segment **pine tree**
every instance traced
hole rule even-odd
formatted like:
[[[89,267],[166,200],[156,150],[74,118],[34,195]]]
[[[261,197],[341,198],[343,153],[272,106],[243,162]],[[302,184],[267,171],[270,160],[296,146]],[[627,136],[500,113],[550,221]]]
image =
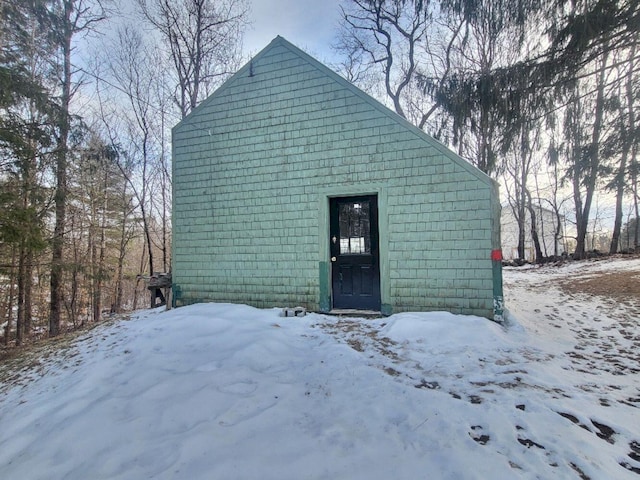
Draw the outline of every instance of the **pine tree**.
[[[0,25],[0,143],[1,170],[0,175],[0,239],[4,248],[11,251],[13,273],[10,277],[10,291],[14,291],[14,280],[17,285],[15,298],[17,302],[16,343],[20,344],[31,331],[32,311],[32,284],[34,263],[37,257],[46,247],[45,217],[48,212],[47,199],[48,193],[42,183],[42,173],[48,161],[49,151],[53,137],[52,120],[57,112],[45,88],[48,79],[43,60],[50,53],[49,44],[42,32],[46,30],[46,20],[45,11],[39,2],[22,1],[10,4],[0,3],[1,16],[7,20]],[[8,324],[6,342],[11,328],[13,305],[10,297],[7,320]]]

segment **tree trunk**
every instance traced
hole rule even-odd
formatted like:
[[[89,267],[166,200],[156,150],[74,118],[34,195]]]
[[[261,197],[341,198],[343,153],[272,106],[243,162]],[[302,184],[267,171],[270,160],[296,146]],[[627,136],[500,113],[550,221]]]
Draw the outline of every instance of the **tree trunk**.
[[[24,298],[25,290],[25,243],[23,239],[21,243],[20,250],[18,257],[17,297],[17,308],[16,331],[16,345],[21,345],[24,339],[24,328],[25,306]]]
[[[582,198],[580,190],[580,178],[578,173],[574,172],[572,180],[573,186],[573,192],[576,220],[576,247],[574,253],[574,259],[580,259],[585,258],[586,254],[585,243],[587,227],[586,223],[583,218],[583,207]]]
[[[517,206],[518,240],[518,258],[522,260],[526,260],[526,254],[525,250],[526,246],[526,215],[524,207],[524,204],[522,204]]]
[[[627,133],[624,138],[623,149],[619,168],[615,179],[616,185],[616,205],[614,226],[610,248],[610,254],[617,253],[619,249],[620,235],[622,224],[622,207],[627,169],[628,157],[631,150],[631,146],[637,143],[634,133],[635,129],[634,90],[634,74],[636,45],[634,42],[629,54],[629,69],[626,78],[626,97],[627,103],[626,108],[628,115]]]
[[[124,263],[126,255],[126,250],[130,236],[127,231],[127,223],[130,212],[130,205],[129,198],[127,194],[128,179],[120,165],[123,180],[120,192],[120,199],[122,211],[122,217],[119,230],[119,234],[118,259],[117,263],[114,302],[111,310],[115,313],[121,313],[123,308],[124,272]]]
[[[535,186],[536,190],[537,206],[539,210],[540,216],[539,221],[541,237],[542,237],[541,246],[543,257],[547,257],[549,256],[545,232],[545,219],[543,213],[543,208],[541,198],[541,194],[537,175],[534,175]]]
[[[107,193],[108,189],[108,171],[105,164],[103,183],[103,200],[101,209],[100,236],[100,243],[96,283],[94,289],[94,322],[98,322],[101,320],[102,300],[102,291],[103,281],[105,277],[105,262],[106,240],[106,233],[107,223],[106,219],[108,206],[108,197]]]
[[[27,250],[25,263],[24,300],[25,313],[24,311],[24,331],[27,338],[31,335],[32,326],[33,304],[32,298],[33,276],[33,251],[29,249]]]
[[[635,183],[634,198],[633,205],[636,212],[636,227],[633,233],[633,247],[634,251],[638,251],[638,243],[640,235],[640,205],[638,205],[638,184],[636,179]]]
[[[61,322],[61,314],[63,295],[62,285],[63,281],[63,254],[65,230],[66,203],[67,193],[67,171],[68,137],[70,130],[70,116],[69,111],[71,96],[71,79],[72,75],[71,62],[71,55],[72,49],[71,42],[73,34],[71,19],[73,8],[72,2],[65,0],[64,5],[65,10],[64,31],[62,42],[63,68],[62,91],[60,108],[59,135],[56,156],[56,189],[54,198],[55,204],[55,221],[54,234],[52,242],[52,263],[51,267],[49,333],[51,337],[60,334]]]
[[[74,329],[78,327],[78,292],[79,288],[78,271],[77,267],[74,266],[72,269],[70,281],[71,285],[69,296],[69,300],[67,310],[69,318],[74,327]],[[81,327],[84,323],[84,318],[81,322]]]
[[[596,183],[600,167],[600,139],[601,135],[605,103],[604,93],[606,72],[608,53],[605,51],[600,68],[597,86],[597,93],[593,126],[593,130],[587,158],[584,178],[579,178],[579,172],[574,170],[574,194],[579,193],[579,189],[582,184],[586,186],[584,205],[580,202],[576,202],[576,213],[577,243],[575,257],[581,259],[586,257],[586,250],[585,245],[591,205],[595,191]]]
[[[558,250],[558,246],[562,237],[562,221],[561,216],[558,209],[554,209],[556,219],[556,223],[554,233],[554,255],[556,258],[559,254]]]
[[[116,277],[115,300],[112,310],[116,313],[121,313],[122,309],[124,272],[124,262],[126,251],[126,231],[127,213],[128,207],[126,201],[126,183],[124,183],[123,190],[123,212],[122,222],[120,226],[120,241],[118,255],[118,259]]]
[[[621,228],[622,228],[623,207],[624,185],[624,178],[626,167],[629,147],[626,144],[621,159],[618,172],[616,176],[616,200],[614,226],[610,246],[609,253],[614,254],[618,252],[619,248]]]
[[[30,210],[31,204],[30,198],[33,187],[32,182],[32,174],[35,167],[31,159],[25,160],[22,173],[23,177],[22,194],[22,209],[24,213],[28,213],[25,228],[24,235],[20,242],[19,262],[18,273],[18,307],[16,327],[16,342],[19,346],[30,334],[31,328],[31,301],[32,269],[31,265],[33,256],[32,252],[34,247],[33,242],[34,231],[36,227],[35,220]]]
[[[558,166],[557,162],[552,162],[553,172],[551,188],[552,188],[552,196],[551,200],[548,200],[555,216],[554,233],[554,257],[559,255],[558,247],[563,233],[566,235],[566,229],[563,229],[563,220],[560,213],[560,208],[558,200],[559,179],[558,176]],[[563,241],[563,253],[568,253],[566,247]],[[555,149],[555,140],[552,138],[552,144]]]
[[[149,273],[151,276],[154,272],[153,247],[149,222],[150,213],[147,212],[146,205],[148,189],[146,184],[143,184],[142,189],[142,194],[139,200],[139,205],[141,212],[144,233],[147,245],[149,264]],[[147,171],[149,167],[148,142],[149,134],[145,128],[142,145],[143,159],[143,173],[142,177],[144,183],[147,176]],[[151,201],[150,203],[150,209],[151,207]]]
[[[150,226],[145,207],[144,207],[142,203],[140,207],[142,216],[143,226],[144,233],[147,246],[147,250],[149,263],[149,271],[150,275],[154,273],[153,254],[153,243],[152,245]]]
[[[525,261],[526,257],[525,247],[526,243],[526,195],[527,175],[527,171],[525,163],[525,154],[521,148],[520,155],[520,175],[515,175],[517,184],[516,187],[518,207],[518,223],[519,229],[518,250],[519,258]],[[521,138],[521,145],[522,143],[522,137]]]
[[[96,297],[98,278],[98,270],[97,249],[96,242],[98,241],[97,216],[96,197],[97,189],[94,184],[91,184],[91,193],[89,197],[90,207],[89,233],[88,244],[89,262],[88,271],[90,275],[90,280],[89,284],[90,288],[91,313],[90,318],[93,323],[97,322],[98,315],[97,308],[99,308],[99,302]],[[84,325],[84,318],[80,324]]]
[[[33,255],[27,241],[23,239],[18,257],[17,299],[16,341],[17,346],[22,344],[25,339],[29,337],[31,331],[32,315],[32,297],[31,293],[32,287],[32,261]]]
[[[92,269],[93,271],[91,283],[92,297],[92,314],[91,318],[93,323],[97,323],[100,318],[101,301],[100,303],[100,287],[99,272],[97,248],[96,243],[92,243]]]
[[[111,309],[113,313],[122,313],[123,291],[123,285],[124,275],[123,271],[124,257],[121,255],[119,255],[117,267],[116,277],[115,292],[115,300]]]
[[[7,301],[7,307],[6,311],[7,315],[7,324],[5,328],[5,345],[8,345],[10,341],[12,325],[13,323],[13,308],[15,297],[16,272],[17,262],[17,254],[15,246],[12,250],[12,265],[10,270],[9,279],[9,293]]]
[[[140,258],[140,264],[139,271],[142,272],[145,270],[145,266],[146,262],[145,263],[146,255],[147,244],[146,241],[143,245],[143,251]],[[134,298],[133,309],[137,309],[138,299],[138,289],[141,278],[138,276],[136,280],[134,292]]]
[[[166,180],[164,172],[165,171],[164,164],[164,158],[163,161],[163,169],[161,186],[162,212],[162,249],[163,271],[166,272],[170,271],[169,260],[168,247],[167,243],[168,233],[168,222],[166,190],[167,189]]]
[[[535,211],[530,193],[527,189],[526,191],[527,199],[527,207],[530,215],[531,223],[531,235],[534,246],[535,252],[535,262],[539,264],[542,263],[543,256],[537,230],[537,216]]]

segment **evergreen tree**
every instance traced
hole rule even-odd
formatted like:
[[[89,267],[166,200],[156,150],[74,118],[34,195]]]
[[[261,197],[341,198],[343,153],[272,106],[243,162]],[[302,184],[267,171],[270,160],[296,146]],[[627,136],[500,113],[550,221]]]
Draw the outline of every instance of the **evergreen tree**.
[[[633,70],[637,53],[636,45],[640,21],[640,2],[636,0],[578,0],[571,2],[552,0],[499,0],[492,22],[496,25],[509,25],[518,35],[521,47],[536,30],[541,38],[536,49],[526,52],[519,61],[487,71],[470,71],[457,73],[435,93],[458,124],[473,118],[474,110],[483,111],[483,103],[492,111],[501,127],[507,147],[531,120],[549,116],[564,116],[564,137],[559,159],[564,179],[573,190],[577,235],[576,257],[584,258],[586,249],[586,237],[592,202],[598,190],[602,190],[610,170],[608,163],[614,156],[627,156],[630,163],[634,165],[636,148],[627,147],[627,154],[609,146],[613,144],[615,116],[610,114],[612,107],[617,101],[613,93],[624,75],[615,75],[614,68]],[[482,0],[441,0],[442,7],[453,15],[461,15],[472,23],[479,22],[487,12]],[[626,165],[621,165],[616,181],[619,203],[624,188]],[[637,134],[634,127],[625,126],[627,144],[637,144]],[[619,206],[616,228],[619,232],[621,210]],[[633,124],[634,114],[627,116]],[[633,113],[634,104],[628,108]]]
[[[0,238],[5,255],[11,250],[13,276],[9,276],[11,285],[9,290],[13,291],[13,282],[17,283],[15,300],[17,301],[16,342],[20,344],[31,331],[32,311],[32,287],[34,263],[38,255],[46,246],[45,216],[48,212],[48,192],[43,183],[43,172],[47,165],[54,132],[51,121],[57,112],[45,88],[49,73],[44,60],[50,53],[49,44],[43,33],[47,27],[44,3],[32,1],[23,1],[10,4],[0,3],[1,16],[7,20],[0,25],[0,166]],[[7,320],[8,324],[6,342],[11,328],[13,307],[11,298],[9,304]]]

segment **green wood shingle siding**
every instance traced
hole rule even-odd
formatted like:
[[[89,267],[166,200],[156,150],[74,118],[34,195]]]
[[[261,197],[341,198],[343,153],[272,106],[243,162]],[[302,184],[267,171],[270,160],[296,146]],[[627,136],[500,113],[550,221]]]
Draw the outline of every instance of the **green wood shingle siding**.
[[[328,196],[376,193],[382,200],[379,213],[386,232],[381,232],[383,304],[391,311],[438,309],[491,316],[493,307],[493,278],[490,254],[495,242],[494,184],[489,178],[279,37],[173,130],[173,275],[177,305],[203,301],[248,303],[259,307],[303,305],[312,310],[320,309],[328,259],[328,226],[325,216]]]

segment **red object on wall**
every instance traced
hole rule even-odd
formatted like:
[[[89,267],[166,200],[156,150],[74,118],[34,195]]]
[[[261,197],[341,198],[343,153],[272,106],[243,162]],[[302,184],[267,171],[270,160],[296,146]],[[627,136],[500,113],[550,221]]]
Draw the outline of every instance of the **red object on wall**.
[[[494,261],[502,261],[502,254],[501,249],[496,249],[498,250],[492,250],[491,253],[491,260]]]

